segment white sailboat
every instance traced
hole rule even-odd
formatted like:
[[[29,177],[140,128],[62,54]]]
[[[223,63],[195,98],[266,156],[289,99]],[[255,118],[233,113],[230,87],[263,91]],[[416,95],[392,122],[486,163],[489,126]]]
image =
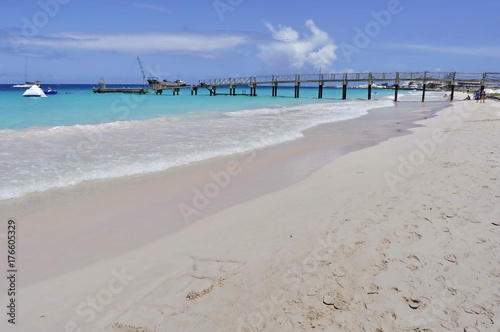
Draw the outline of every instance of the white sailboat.
[[[38,81],[29,82],[27,81],[23,84],[19,84],[13,85],[13,87],[20,88],[29,88],[33,86],[34,85],[39,85],[37,84],[41,82],[42,81],[36,80]]]
[[[28,88],[32,86],[33,85],[29,83],[31,82],[27,82],[24,84],[19,84],[13,85],[13,87],[18,88]]]
[[[19,84],[13,85],[13,87],[18,88],[29,88],[35,84],[36,84],[40,81],[30,82],[28,82],[27,79],[27,57],[25,60],[25,73],[24,77],[25,79],[25,83],[23,84]]]

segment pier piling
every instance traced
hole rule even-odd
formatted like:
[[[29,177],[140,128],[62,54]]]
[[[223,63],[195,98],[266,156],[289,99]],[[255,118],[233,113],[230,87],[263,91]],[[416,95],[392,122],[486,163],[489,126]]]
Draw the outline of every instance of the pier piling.
[[[399,83],[400,82],[399,79],[399,72],[397,72],[396,75],[394,83],[396,84],[394,84],[395,94],[394,101],[396,102],[398,101],[398,97]]]
[[[250,96],[257,96],[256,89],[256,84],[252,84],[254,83],[250,84]]]
[[[300,96],[300,83],[298,82],[296,82],[295,85],[294,97],[297,98],[301,97]]]
[[[427,79],[426,81],[427,77],[427,72],[424,72],[423,82],[422,93],[422,102],[426,101],[425,100],[426,87]]]
[[[318,88],[318,99],[321,99],[323,96],[323,82],[320,82]]]
[[[294,96],[295,98],[299,98],[300,94],[300,75],[296,75],[295,78],[295,92]]]
[[[371,71],[368,76],[368,100],[371,100],[372,98],[372,91],[373,77]]]
[[[343,76],[342,94],[342,100],[346,100],[347,98],[347,88],[348,82],[347,73],[344,73]]]

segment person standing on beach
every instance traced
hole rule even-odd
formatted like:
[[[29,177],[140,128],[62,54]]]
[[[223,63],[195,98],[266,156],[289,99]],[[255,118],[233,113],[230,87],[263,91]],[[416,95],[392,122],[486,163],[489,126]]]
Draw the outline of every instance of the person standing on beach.
[[[482,91],[481,98],[482,99],[481,102],[484,103],[485,103],[486,99],[487,99],[487,95],[485,91]]]
[[[474,95],[474,100],[475,98],[476,102],[479,102],[480,98],[481,98],[481,94],[479,90],[477,90]]]

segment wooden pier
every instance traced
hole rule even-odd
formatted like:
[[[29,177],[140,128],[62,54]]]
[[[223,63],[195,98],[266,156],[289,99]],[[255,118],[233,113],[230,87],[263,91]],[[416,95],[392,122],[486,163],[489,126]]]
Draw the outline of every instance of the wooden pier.
[[[131,93],[144,94],[149,93],[151,89],[147,88],[125,88],[127,87],[119,88],[97,87],[99,88],[94,88],[92,89],[94,93]]]
[[[127,93],[146,94],[153,90],[157,94],[163,94],[163,90],[172,90],[172,95],[179,95],[180,89],[185,89],[189,88],[191,92],[191,95],[197,95],[199,86],[189,85],[168,86],[152,85],[145,85],[142,87],[130,88],[132,87],[107,87],[107,86],[103,78],[100,78],[98,83],[99,87],[92,88],[94,93]],[[142,63],[141,66],[142,69]]]
[[[173,95],[179,95],[180,89],[190,89],[191,95],[197,95],[200,87],[208,88],[211,96],[220,95],[229,95],[234,96],[238,95],[257,96],[257,86],[262,85],[271,86],[273,98],[277,96],[279,84],[286,84],[294,86],[294,98],[300,98],[300,86],[305,83],[318,84],[318,98],[323,98],[325,83],[341,83],[342,99],[347,99],[347,92],[349,83],[356,82],[366,82],[368,100],[372,99],[372,91],[374,82],[382,82],[387,83],[387,89],[394,89],[394,101],[398,101],[398,93],[402,86],[402,82],[420,83],[418,90],[422,90],[422,102],[425,101],[425,94],[429,88],[444,84],[444,89],[450,92],[450,100],[454,99],[455,88],[478,90],[483,91],[487,84],[500,84],[500,73],[492,73],[430,72],[424,72],[361,73],[304,74],[259,76],[200,80],[199,85],[173,86],[166,87],[162,86],[148,85],[141,88],[116,87],[108,88],[101,77],[99,81],[100,86],[92,89],[94,93],[130,93],[147,94],[153,91],[157,94],[163,94],[163,90],[171,90]],[[249,87],[250,93],[236,93],[236,87]],[[217,93],[217,87],[229,87],[229,93]]]
[[[154,91],[156,95],[157,94],[163,94],[164,89],[165,90],[171,90],[173,95],[179,95],[180,90],[183,89],[190,89],[191,95],[197,95],[199,86],[189,85],[191,86],[185,85],[187,86],[178,86],[166,87],[150,86],[150,90]]]
[[[163,90],[172,90],[172,95],[179,95],[179,91],[182,89],[190,89],[192,95],[197,95],[199,86],[182,86],[164,87],[146,86],[148,87],[139,88],[121,87],[123,88],[115,87],[110,87],[96,87],[92,88],[94,93],[128,93],[143,94],[147,94],[153,91],[157,94],[163,94]]]
[[[246,86],[250,87],[250,96],[257,96],[256,90],[258,85],[271,85],[272,89],[272,96],[278,96],[278,84],[293,84],[294,88],[294,98],[300,98],[300,86],[304,83],[316,83],[318,86],[318,98],[323,98],[324,83],[335,82],[342,84],[342,99],[346,99],[348,86],[349,82],[366,82],[367,86],[368,94],[367,98],[370,100],[372,96],[372,85],[376,82],[392,82],[395,91],[394,100],[397,101],[401,82],[407,81],[412,82],[418,82],[422,84],[422,101],[425,101],[425,93],[429,84],[446,84],[450,91],[450,100],[454,99],[454,92],[457,86],[462,85],[476,86],[480,91],[484,90],[486,84],[500,83],[500,73],[470,73],[448,72],[424,72],[365,73],[346,73],[291,75],[279,75],[213,79],[204,80],[200,81],[200,86],[204,86],[210,91],[210,95],[217,95],[217,87],[229,87],[229,95],[236,95],[236,87],[241,86]]]

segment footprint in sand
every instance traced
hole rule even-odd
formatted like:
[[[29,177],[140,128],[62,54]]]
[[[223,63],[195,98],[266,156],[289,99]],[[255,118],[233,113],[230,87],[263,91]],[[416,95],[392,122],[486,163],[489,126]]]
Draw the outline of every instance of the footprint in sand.
[[[482,222],[473,218],[465,218],[466,221],[477,224],[481,223]]]
[[[142,326],[136,326],[125,324],[117,323],[117,322],[113,324],[112,327],[115,331],[130,332],[152,332],[156,331],[156,329],[152,329]]]
[[[477,304],[471,303],[464,306],[463,307],[464,311],[470,314],[474,314],[483,315],[492,316],[492,312],[488,310],[482,306]]]
[[[194,300],[208,294],[213,290],[215,286],[212,284],[210,286],[199,291],[190,291],[186,296],[187,299],[190,300]]]
[[[210,293],[218,286],[222,287],[227,275],[235,272],[243,264],[238,261],[213,259],[200,259],[192,257],[193,261],[193,270],[191,273],[191,280],[186,287],[186,298],[189,300],[194,300]]]
[[[444,258],[448,261],[453,263],[457,263],[457,257],[453,254],[448,254],[450,255],[445,255]]]
[[[450,331],[456,331],[459,326],[457,322],[455,321],[449,320],[441,323],[441,326],[445,328]]]
[[[441,212],[439,218],[444,220],[456,217],[458,215],[455,213],[446,213],[442,212],[442,214]]]
[[[480,244],[482,244],[488,242],[488,240],[483,238],[477,238],[475,241],[475,243]]]
[[[192,257],[193,261],[192,267],[193,265],[192,277],[196,279],[208,279],[216,282],[221,276],[233,273],[240,267],[242,266],[242,263],[238,261],[227,260],[211,259],[200,259]]]
[[[421,262],[419,258],[415,255],[410,255],[408,256],[407,257],[407,261],[403,261],[406,265],[407,263],[407,268],[411,270],[412,271],[418,270],[420,268],[424,266]]]
[[[323,303],[326,305],[333,305],[334,308],[338,310],[344,311],[349,309],[350,302],[353,301],[351,297],[347,295],[345,291],[336,290],[334,291],[328,292],[323,298]]]
[[[332,272],[333,276],[338,277],[345,277],[347,273],[347,272],[346,268],[342,267],[343,266],[338,266],[332,265]]]
[[[383,312],[380,316],[382,318],[388,318],[392,320],[395,320],[397,317],[395,313],[391,311],[387,311]]]
[[[380,313],[381,323],[381,331],[394,331],[394,323],[396,320],[397,316],[394,312],[390,311],[386,311],[381,314]]]
[[[380,252],[384,252],[388,250],[391,244],[391,241],[388,239],[384,239],[380,241],[378,246],[376,247],[376,251]]]
[[[379,273],[378,272],[382,271],[387,270],[387,266],[388,262],[387,260],[382,260],[377,263],[372,265],[372,269],[376,272],[375,275]]]
[[[408,304],[411,309],[415,309],[414,310],[423,308],[423,304],[421,300],[412,298],[404,297],[403,295],[403,298],[407,304]]]
[[[421,239],[422,237],[422,235],[416,232],[412,231],[408,233],[407,239],[412,243],[416,241]]]
[[[365,292],[370,295],[374,294],[378,294],[380,287],[376,285],[373,283],[367,285],[362,287]]]

